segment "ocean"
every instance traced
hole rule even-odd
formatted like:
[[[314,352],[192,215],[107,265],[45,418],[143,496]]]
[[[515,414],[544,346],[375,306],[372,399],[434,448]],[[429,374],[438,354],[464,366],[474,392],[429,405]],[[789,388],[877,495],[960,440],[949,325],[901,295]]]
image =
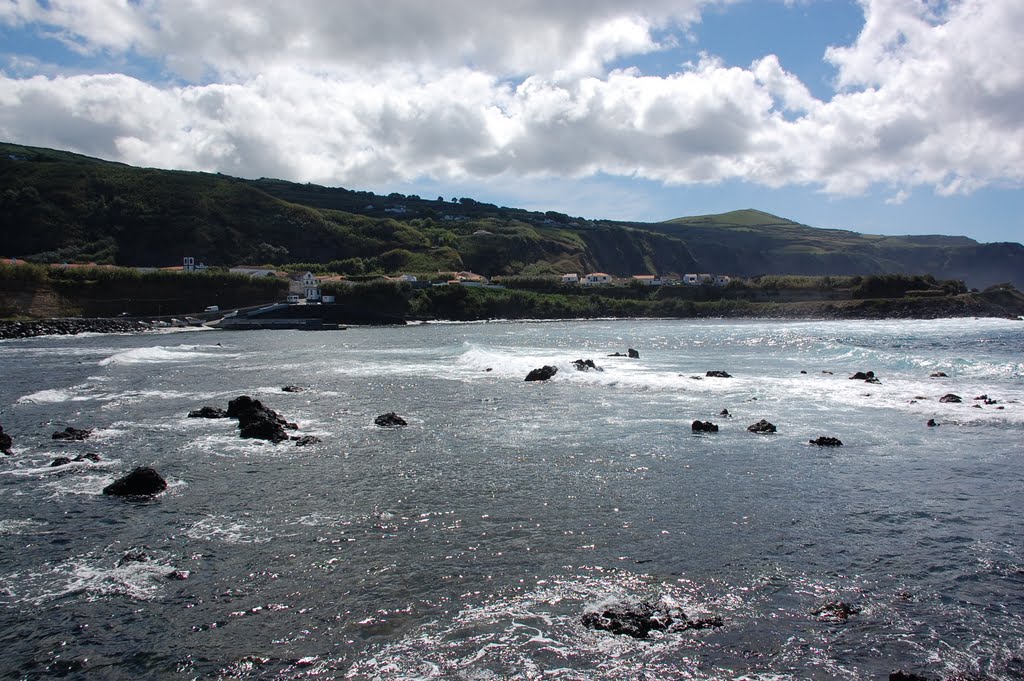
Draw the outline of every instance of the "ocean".
[[[194,330],[127,335],[106,334],[0,341],[0,425],[14,439],[14,456],[0,458],[0,678],[26,679],[885,679],[896,668],[930,679],[1019,679],[1024,666],[1024,323],[994,318],[916,321],[613,320],[416,325],[323,332]],[[219,406],[240,395],[252,395],[321,442],[307,447],[240,439],[235,420],[187,418],[190,409]],[[584,615],[646,602],[691,619],[720,618],[721,626],[653,632],[644,640],[584,626]],[[168,480],[168,490],[146,501],[103,496],[103,487],[138,466],[152,466]],[[81,443],[50,439],[65,426],[95,430]],[[547,364],[559,371],[547,382],[525,382],[526,373]],[[409,425],[382,429],[373,419],[396,411]],[[93,452],[101,458],[50,467],[53,458]],[[777,426],[774,435],[747,432],[761,418]],[[714,422],[718,433],[691,433],[693,420]],[[819,435],[840,438],[841,448],[811,445]],[[576,371],[575,359],[592,359],[602,371]],[[875,373],[877,384],[848,378],[857,371]]]

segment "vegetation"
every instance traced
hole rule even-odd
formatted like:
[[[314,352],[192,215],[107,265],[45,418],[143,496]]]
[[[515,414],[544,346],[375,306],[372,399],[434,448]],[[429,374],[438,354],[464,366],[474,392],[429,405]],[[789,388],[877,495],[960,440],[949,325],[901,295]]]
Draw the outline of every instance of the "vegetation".
[[[489,277],[523,278],[516,289],[554,292],[543,280],[566,272],[605,272],[622,277],[643,273],[672,274],[710,272],[754,279],[757,296],[771,298],[771,277],[794,276],[834,277],[926,273],[983,287],[1006,280],[1024,289],[1024,247],[1019,244],[980,244],[964,237],[882,237],[831,229],[816,229],[755,210],[685,218],[655,224],[583,219],[552,211],[535,212],[483,203],[467,197],[424,198],[393,193],[386,195],[268,179],[246,180],[216,174],[135,168],[65,152],[0,143],[0,216],[5,254],[38,263],[90,263],[132,266],[168,266],[189,255],[212,266],[255,264],[357,276],[409,272],[427,276],[446,271],[470,270]],[[662,296],[704,303],[710,297],[705,293]],[[775,290],[798,290],[795,281],[780,280]],[[822,291],[834,292],[850,286],[826,284]],[[744,290],[738,285],[726,292],[739,299]],[[913,290],[934,291],[929,285]]]

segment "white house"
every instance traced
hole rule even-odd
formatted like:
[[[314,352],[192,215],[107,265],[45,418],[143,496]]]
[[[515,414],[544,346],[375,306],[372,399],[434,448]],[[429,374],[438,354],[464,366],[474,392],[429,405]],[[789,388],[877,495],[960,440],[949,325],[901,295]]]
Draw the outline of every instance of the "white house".
[[[570,273],[568,274],[563,274],[561,278],[561,284],[580,284],[580,279],[578,273]]]
[[[613,281],[611,275],[605,273],[598,272],[586,274],[582,282],[585,285],[594,285],[609,284]]]
[[[719,287],[724,286],[730,283],[731,279],[728,275],[717,275],[714,279],[714,285]]]
[[[197,263],[195,258],[192,256],[185,256],[183,259],[183,271],[187,273],[192,272],[202,271],[207,269],[207,266],[201,262]]]
[[[647,286],[658,286],[662,285],[662,279],[657,275],[633,275],[632,279],[641,284]]]
[[[311,273],[307,271],[302,278],[302,284],[305,294],[305,299],[308,301],[320,301],[321,299],[320,280]]]
[[[686,285],[696,286],[700,284],[699,275],[690,273],[683,275],[682,281]]]

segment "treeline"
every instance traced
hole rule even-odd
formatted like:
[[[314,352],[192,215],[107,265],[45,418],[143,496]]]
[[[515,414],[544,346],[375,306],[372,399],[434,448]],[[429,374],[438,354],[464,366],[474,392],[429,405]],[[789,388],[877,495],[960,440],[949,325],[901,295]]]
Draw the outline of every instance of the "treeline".
[[[272,277],[258,278],[218,271],[190,273],[167,271],[141,272],[131,268],[101,267],[53,267],[29,264],[0,264],[0,290],[8,293],[21,292],[30,288],[51,290],[67,301],[66,306],[83,316],[110,317],[126,313],[133,316],[160,315],[180,315],[198,312],[211,305],[229,308],[261,304],[283,299],[288,291],[288,281]]]

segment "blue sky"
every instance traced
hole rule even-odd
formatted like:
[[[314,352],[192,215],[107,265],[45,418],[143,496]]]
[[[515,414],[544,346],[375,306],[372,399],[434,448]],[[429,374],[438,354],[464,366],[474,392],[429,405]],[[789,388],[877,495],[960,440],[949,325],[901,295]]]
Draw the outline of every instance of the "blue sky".
[[[1011,0],[652,0],[638,8],[622,0],[524,0],[489,8],[468,0],[347,0],[222,0],[214,5],[186,0],[0,0],[0,139],[66,149],[139,165],[214,171],[249,177],[269,176],[372,191],[472,197],[477,200],[588,217],[651,221],[752,207],[815,226],[888,234],[964,234],[985,242],[1024,240],[1024,73],[1024,3]]]

